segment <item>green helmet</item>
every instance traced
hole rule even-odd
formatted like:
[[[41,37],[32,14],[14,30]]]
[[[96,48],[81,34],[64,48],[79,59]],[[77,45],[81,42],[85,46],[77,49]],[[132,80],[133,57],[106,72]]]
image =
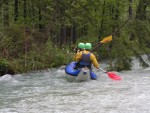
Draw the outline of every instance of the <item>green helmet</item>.
[[[85,44],[83,43],[79,43],[78,46],[80,49],[85,49]]]
[[[85,45],[85,49],[89,49],[88,50],[92,49],[92,47],[91,43],[86,43]]]

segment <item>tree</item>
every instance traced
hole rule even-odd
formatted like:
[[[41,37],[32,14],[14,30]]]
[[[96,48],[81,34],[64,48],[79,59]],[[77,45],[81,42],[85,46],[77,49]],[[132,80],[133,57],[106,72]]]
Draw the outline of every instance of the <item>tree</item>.
[[[15,1],[14,5],[15,3],[14,8],[14,21],[17,21],[18,19],[18,12],[19,14],[18,9],[18,0],[15,0]]]
[[[4,3],[4,13],[3,18],[4,16],[4,26],[9,26],[9,0],[5,0],[3,1]]]

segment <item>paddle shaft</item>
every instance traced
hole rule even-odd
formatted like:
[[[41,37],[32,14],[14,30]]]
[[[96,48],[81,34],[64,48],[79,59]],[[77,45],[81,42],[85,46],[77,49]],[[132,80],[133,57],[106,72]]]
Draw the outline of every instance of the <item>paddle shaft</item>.
[[[131,18],[130,16],[118,29],[114,32],[112,34],[113,37],[122,27],[123,29],[123,27]],[[97,48],[101,46],[103,43],[100,42],[100,44],[98,41],[97,45],[90,51],[92,52]]]
[[[102,43],[98,43],[91,51],[92,53],[98,46],[99,48],[102,44]]]
[[[105,73],[106,73],[108,72],[100,68],[99,69]]]
[[[122,27],[123,29],[123,26],[132,18],[130,17],[117,29],[117,30],[112,33],[113,37]]]

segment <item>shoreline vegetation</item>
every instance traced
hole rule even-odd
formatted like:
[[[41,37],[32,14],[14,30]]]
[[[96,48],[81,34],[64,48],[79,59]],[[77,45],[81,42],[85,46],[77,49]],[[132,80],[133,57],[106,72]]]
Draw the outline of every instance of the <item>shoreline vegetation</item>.
[[[104,0],[100,1],[95,1],[91,2],[87,0],[81,1],[59,1],[51,0],[53,1],[45,0],[44,1],[34,0],[37,2],[33,2],[28,0],[19,2],[16,0],[12,0],[8,1],[6,0],[4,1],[0,1],[0,76],[7,74],[14,74],[27,72],[31,70],[39,70],[58,67],[62,65],[65,65],[72,61],[73,54],[75,53],[74,49],[79,42],[89,42],[93,44],[93,46],[105,37],[109,36],[115,31],[129,18],[131,19],[114,35],[112,41],[103,45],[95,50],[94,53],[99,61],[105,60],[105,59],[109,60],[109,65],[108,70],[114,70],[119,71],[126,70],[130,70],[132,66],[131,60],[132,61],[131,57],[134,56],[139,59],[142,67],[149,67],[149,63],[148,65],[140,55],[146,54],[149,61],[150,59],[150,5],[149,0],[131,0],[124,2],[125,1],[114,0],[108,1]]]

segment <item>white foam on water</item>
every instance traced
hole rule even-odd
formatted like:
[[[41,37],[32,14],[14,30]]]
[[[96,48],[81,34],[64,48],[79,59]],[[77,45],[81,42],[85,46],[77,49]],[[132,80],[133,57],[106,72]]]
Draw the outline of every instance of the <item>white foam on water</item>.
[[[150,68],[143,68],[139,67],[139,63],[135,59],[133,70],[127,71],[117,72],[113,72],[122,77],[122,80],[118,81],[113,80],[109,78],[107,74],[99,70],[95,69],[94,70],[98,77],[98,80],[93,80],[86,82],[73,82],[67,81],[65,77],[70,75],[64,74],[64,68],[51,69],[47,71],[31,73],[24,75],[20,75],[16,76],[16,75],[12,78],[8,78],[11,76],[4,77],[3,80],[0,80],[1,85],[0,86],[0,113],[150,113],[150,72]],[[107,65],[101,63],[101,68],[105,68]],[[1,83],[1,81],[5,81],[5,78],[7,82]],[[13,78],[14,79],[19,82],[13,82]]]
[[[13,79],[12,75],[8,74],[6,74],[0,77],[0,81],[11,81]]]

